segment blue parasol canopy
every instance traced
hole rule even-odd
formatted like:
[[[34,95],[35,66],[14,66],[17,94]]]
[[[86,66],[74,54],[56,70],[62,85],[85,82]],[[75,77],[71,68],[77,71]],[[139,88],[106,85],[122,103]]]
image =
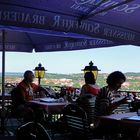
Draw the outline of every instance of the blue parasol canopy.
[[[128,44],[135,45],[139,46],[140,42],[139,38],[140,34],[140,29],[139,27],[140,19],[138,18],[140,14],[140,0],[68,0],[70,1],[62,0],[35,0],[37,1],[32,0],[28,1],[29,0],[0,0],[0,25],[9,25],[15,27],[21,27],[46,30],[51,31],[55,31],[69,33],[74,33],[87,35],[96,38],[94,37],[115,41],[120,42],[124,44]]]

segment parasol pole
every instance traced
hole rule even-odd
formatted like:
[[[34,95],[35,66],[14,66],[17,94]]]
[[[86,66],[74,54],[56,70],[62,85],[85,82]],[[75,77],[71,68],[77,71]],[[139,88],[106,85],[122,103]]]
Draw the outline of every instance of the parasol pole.
[[[5,89],[5,32],[6,31],[2,30],[2,47],[3,45],[2,54],[2,109],[4,109],[5,103],[4,103]]]
[[[4,108],[5,104],[4,100],[5,92],[5,30],[2,30],[2,47],[3,45],[2,50],[2,105],[1,103],[2,107],[1,120],[1,132],[3,135],[5,131],[5,127],[4,124],[5,126],[4,121],[5,120],[4,116],[5,118],[4,113]]]
[[[5,128],[5,53],[6,49],[5,44],[5,35],[6,33],[4,29],[2,31],[2,104],[1,119],[1,127],[0,128],[1,134],[8,135],[6,134],[11,135],[13,135],[13,133],[9,131]]]

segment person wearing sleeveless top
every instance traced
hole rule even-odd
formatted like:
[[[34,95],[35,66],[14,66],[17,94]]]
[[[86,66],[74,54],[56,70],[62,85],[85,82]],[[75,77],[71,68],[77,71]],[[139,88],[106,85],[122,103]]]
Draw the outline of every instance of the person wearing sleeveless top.
[[[80,96],[84,95],[85,94],[89,94],[89,93],[96,96],[96,94],[97,96],[100,90],[100,88],[96,83],[96,81],[93,73],[91,72],[86,72],[84,76],[85,82],[86,83],[82,86]]]

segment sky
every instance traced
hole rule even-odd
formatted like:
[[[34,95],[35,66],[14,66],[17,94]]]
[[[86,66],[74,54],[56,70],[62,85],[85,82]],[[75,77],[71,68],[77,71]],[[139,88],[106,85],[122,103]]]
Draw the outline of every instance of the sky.
[[[140,72],[140,48],[136,46],[127,45],[125,46],[118,46],[106,48],[100,48],[84,50],[73,51],[51,52],[30,53],[12,52],[6,52],[5,55],[5,72],[23,72],[27,70],[32,70],[40,63],[44,66],[48,73],[58,73],[65,74],[82,73],[81,69],[83,69],[87,64],[88,66],[90,61],[92,61],[101,71],[98,73],[109,73],[113,71],[118,70],[124,72]],[[2,63],[2,54],[0,51],[0,63]],[[0,67],[0,73],[2,70],[2,64]]]

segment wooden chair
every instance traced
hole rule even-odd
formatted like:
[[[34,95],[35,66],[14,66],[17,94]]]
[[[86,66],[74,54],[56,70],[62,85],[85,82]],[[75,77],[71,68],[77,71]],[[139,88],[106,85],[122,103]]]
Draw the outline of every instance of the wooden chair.
[[[10,103],[6,105],[5,108],[6,109],[5,118],[6,125],[9,125],[11,127],[15,127],[16,130],[17,128],[17,127],[23,123],[23,117],[18,115],[15,111],[14,106],[16,105],[12,104],[15,102],[16,99],[18,101],[18,98],[20,100],[20,98],[17,97],[17,98],[16,98],[12,95],[16,95],[14,94],[18,95],[17,92],[18,94],[18,90],[15,86],[9,93],[11,96],[10,95],[11,99],[10,98],[11,102],[8,102]]]

